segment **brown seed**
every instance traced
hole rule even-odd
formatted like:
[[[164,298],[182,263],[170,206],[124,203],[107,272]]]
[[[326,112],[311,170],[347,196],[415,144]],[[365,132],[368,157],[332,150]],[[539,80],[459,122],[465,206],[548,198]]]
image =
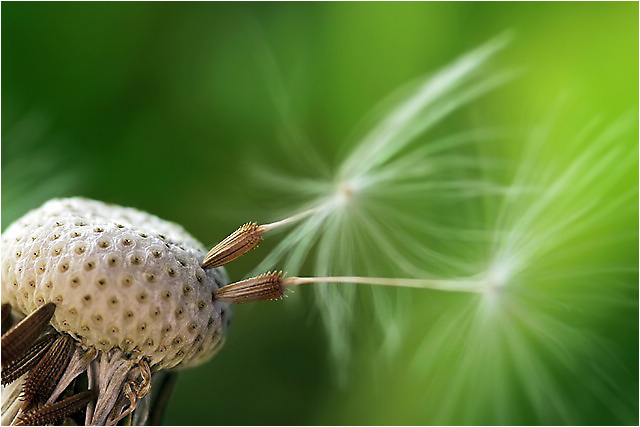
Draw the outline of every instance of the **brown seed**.
[[[238,258],[257,246],[261,242],[264,231],[263,227],[253,223],[246,223],[235,231],[211,249],[201,264],[202,268],[212,268],[221,266],[230,262]]]
[[[54,303],[49,303],[44,305],[35,311],[9,330],[6,334],[2,335],[1,343],[2,357],[2,368],[17,360],[28,351],[31,346],[36,340],[42,331],[49,322],[54,313],[56,307]]]
[[[66,334],[59,336],[33,369],[29,373],[24,385],[22,397],[24,401],[22,408],[26,410],[33,404],[46,401],[50,396],[66,368],[73,353],[74,347],[74,342],[72,338]]]
[[[269,272],[253,278],[230,284],[219,289],[215,295],[215,299],[226,302],[235,303],[243,303],[252,301],[280,299],[284,294],[286,289],[282,282],[283,276],[282,272]]]
[[[55,334],[47,334],[34,343],[24,355],[6,367],[2,369],[1,376],[1,382],[3,386],[12,382],[17,379],[36,365],[43,355],[49,348],[56,336]]]
[[[55,403],[46,404],[39,408],[24,414],[20,416],[17,425],[45,425],[54,424],[61,419],[78,411],[96,397],[96,392],[89,390],[74,395]]]
[[[2,334],[4,334],[9,328],[11,326],[10,323],[11,305],[7,303],[1,305],[1,318],[0,325],[1,323]]]

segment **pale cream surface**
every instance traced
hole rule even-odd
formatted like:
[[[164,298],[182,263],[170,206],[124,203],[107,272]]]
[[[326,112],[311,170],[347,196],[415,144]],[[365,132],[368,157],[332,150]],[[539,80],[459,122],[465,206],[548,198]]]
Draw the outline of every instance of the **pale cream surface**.
[[[45,303],[54,302],[57,307],[51,323],[58,330],[74,336],[83,346],[105,351],[117,347],[123,351],[147,357],[155,369],[194,366],[210,358],[223,343],[229,311],[228,305],[213,300],[213,292],[227,282],[223,269],[204,270],[199,266],[206,249],[181,227],[141,211],[81,198],[52,200],[16,221],[2,235],[2,303],[10,303],[14,309],[27,315]]]

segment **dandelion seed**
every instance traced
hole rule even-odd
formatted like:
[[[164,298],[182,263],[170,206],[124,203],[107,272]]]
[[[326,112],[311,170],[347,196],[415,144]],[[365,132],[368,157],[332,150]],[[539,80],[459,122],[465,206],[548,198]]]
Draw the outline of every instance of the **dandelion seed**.
[[[218,300],[233,303],[242,303],[252,301],[281,299],[285,293],[285,286],[282,280],[284,276],[279,272],[271,272],[252,278],[224,286],[216,292],[215,297]]]
[[[230,262],[236,259],[257,246],[261,242],[264,232],[264,228],[254,223],[246,223],[210,250],[202,263],[202,268],[212,268],[221,266]]]
[[[486,73],[488,60],[507,43],[507,36],[494,40],[468,53],[433,75],[408,85],[379,107],[371,125],[330,178],[283,177],[266,173],[263,181],[307,197],[308,201],[296,208],[288,218],[274,223],[289,226],[285,236],[255,269],[254,274],[278,267],[297,275],[307,260],[312,260],[312,276],[383,276],[391,273],[401,277],[436,279],[438,274],[451,273],[453,278],[463,278],[478,272],[469,267],[462,272],[460,257],[423,243],[468,239],[475,231],[459,225],[449,227],[437,216],[437,205],[446,203],[447,199],[466,200],[490,194],[498,194],[504,189],[494,183],[455,176],[455,171],[483,167],[483,162],[455,151],[490,136],[486,131],[462,132],[423,143],[423,136],[452,112],[508,80],[512,72]],[[348,357],[348,334],[355,298],[354,288],[318,286],[314,290],[323,319],[331,334],[333,353],[343,359]],[[393,311],[382,309],[378,322],[391,324],[392,318],[381,313]],[[409,207],[413,215],[407,215],[405,207]],[[381,297],[377,303],[385,305]]]
[[[457,134],[417,146],[418,137],[458,106],[504,81],[509,73],[482,78],[481,69],[497,43],[480,48],[426,82],[410,85],[377,115],[374,124],[330,179],[264,175],[266,181],[305,196],[308,201],[292,211],[297,221],[285,221],[291,228],[255,271],[263,271],[278,266],[298,275],[304,262],[311,261],[313,278],[283,278],[284,284],[365,283],[395,287],[419,287],[462,291],[439,319],[419,311],[411,316],[428,319],[411,339],[419,344],[413,362],[404,374],[416,390],[415,416],[423,420],[427,413],[435,424],[468,424],[483,419],[509,424],[520,418],[508,409],[515,390],[523,393],[541,423],[584,423],[590,420],[577,417],[580,403],[562,396],[587,394],[617,407],[621,419],[634,419],[632,402],[606,381],[617,362],[599,335],[579,327],[614,308],[637,304],[637,264],[620,263],[604,252],[620,253],[622,238],[637,239],[636,222],[613,224],[620,219],[637,216],[637,133],[637,115],[605,126],[600,120],[589,123],[580,131],[554,138],[551,124],[533,133],[518,161],[502,161],[500,173],[511,167],[517,171],[511,183],[492,176],[493,160],[464,155],[470,142],[492,137],[486,132]],[[334,355],[343,360],[349,358],[349,321],[354,310],[355,286],[314,286]],[[388,297],[371,293],[377,319],[386,326],[384,342],[399,342],[397,320],[402,313]],[[478,228],[437,216],[439,204],[466,201],[459,212],[485,210],[496,215],[477,223]],[[586,369],[587,360],[601,360],[607,367],[579,382],[570,377],[576,366]],[[459,412],[459,406],[472,384],[486,384],[485,391]],[[457,245],[466,240],[473,251],[448,251],[442,241],[455,241]],[[373,278],[388,270],[405,279]],[[430,390],[439,390],[440,399],[430,399]],[[636,295],[631,301],[617,295]],[[617,229],[611,235],[600,230]]]
[[[407,375],[441,390],[443,398],[425,407],[434,423],[474,423],[481,417],[511,423],[519,416],[507,409],[514,389],[522,390],[540,423],[580,424],[589,420],[579,416],[581,401],[566,396],[584,396],[616,406],[621,420],[633,418],[632,402],[607,381],[617,363],[615,354],[609,351],[603,337],[584,325],[595,316],[605,316],[608,310],[620,310],[626,303],[619,293],[629,293],[614,282],[628,280],[628,271],[637,271],[637,266],[617,265],[604,254],[622,244],[620,238],[599,239],[597,230],[629,226],[614,224],[622,218],[637,216],[637,184],[625,180],[637,166],[637,145],[633,156],[618,148],[634,140],[632,133],[635,119],[624,119],[607,126],[592,122],[573,139],[558,146],[550,129],[535,135],[526,146],[509,191],[501,199],[492,199],[499,205],[494,234],[486,249],[487,267],[477,277],[481,284],[478,295],[464,298],[427,329]],[[467,395],[466,384],[488,384],[463,413],[458,410],[458,402]],[[591,361],[608,367],[577,379],[574,372],[591,367]],[[458,354],[458,363],[451,365],[448,358]],[[493,405],[497,395],[504,408]],[[626,232],[637,236],[637,229]]]
[[[89,401],[95,397],[95,392],[91,391],[85,391],[69,397],[59,402],[45,405],[38,409],[19,417],[17,425],[48,425],[65,418],[65,417],[74,413],[81,409],[89,403]]]
[[[317,277],[287,277],[281,272],[269,272],[258,276],[224,286],[216,292],[215,298],[221,301],[232,303],[243,303],[253,301],[259,301],[281,299],[289,287],[307,284],[331,283],[352,284],[429,289],[453,292],[484,292],[485,281],[475,280],[440,280],[420,279],[386,278],[347,276]]]

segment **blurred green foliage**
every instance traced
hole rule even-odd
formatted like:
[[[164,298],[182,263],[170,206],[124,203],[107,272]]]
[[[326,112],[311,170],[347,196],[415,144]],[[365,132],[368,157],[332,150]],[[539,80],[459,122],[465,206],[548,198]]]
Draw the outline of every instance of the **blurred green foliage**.
[[[511,46],[499,56],[499,63],[522,70],[520,78],[469,107],[445,124],[442,132],[479,124],[519,130],[538,123],[561,98],[569,99],[561,110],[572,114],[555,120],[561,128],[579,124],[579,118],[599,114],[609,121],[638,107],[638,3],[269,3],[3,3],[2,13],[2,227],[51,197],[79,195],[142,209],[181,224],[208,246],[247,220],[266,221],[278,218],[270,209],[281,205],[252,180],[251,165],[296,163],[281,152],[283,125],[278,120],[264,63],[265,45],[274,56],[292,106],[292,119],[304,129],[326,162],[335,165],[350,143],[349,135],[357,123],[380,99],[405,82],[441,67],[463,52],[509,29],[515,36]],[[422,390],[398,365],[411,358],[412,345],[403,346],[399,355],[389,359],[379,358],[380,336],[367,328],[374,313],[364,307],[355,330],[360,332],[348,384],[340,386],[335,379],[324,332],[308,295],[298,304],[275,303],[238,307],[225,349],[206,366],[183,372],[165,421],[170,424],[426,424],[434,421],[420,409],[425,393],[437,402],[439,390]],[[600,325],[620,347],[620,367],[609,371],[610,379],[635,405],[635,419],[611,405],[583,401],[580,395],[566,395],[568,411],[582,409],[575,419],[594,424],[637,423],[638,381],[637,289],[636,304],[618,313],[619,317]],[[508,422],[529,424],[541,421],[523,392],[510,397],[519,403]],[[262,257],[255,251],[227,268],[233,279],[243,278]],[[631,240],[625,256],[637,260],[637,240]],[[478,424],[498,422],[490,413],[479,414]],[[467,399],[483,393],[481,384],[472,385]],[[266,252],[274,244],[268,241],[258,250]],[[415,320],[435,321],[436,313]],[[465,411],[466,401],[459,401],[456,410]],[[447,295],[439,306],[446,309]]]

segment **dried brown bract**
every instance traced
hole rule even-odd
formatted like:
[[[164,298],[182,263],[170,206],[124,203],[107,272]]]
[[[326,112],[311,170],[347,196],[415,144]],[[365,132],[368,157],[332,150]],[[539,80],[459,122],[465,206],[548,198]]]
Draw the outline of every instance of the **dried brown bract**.
[[[1,323],[0,321],[2,334],[3,334],[9,329],[10,325],[10,320],[11,308],[10,304],[5,303],[1,305]]]
[[[34,343],[20,358],[19,358],[4,368],[2,370],[2,384],[3,386],[11,383],[30,370],[37,364],[56,338],[56,334],[47,334]]]
[[[42,332],[44,328],[49,322],[54,313],[56,307],[54,303],[49,303],[44,305],[25,318],[19,323],[10,329],[7,333],[3,335],[1,340],[2,352],[2,368],[7,366],[22,356],[36,340]]]

